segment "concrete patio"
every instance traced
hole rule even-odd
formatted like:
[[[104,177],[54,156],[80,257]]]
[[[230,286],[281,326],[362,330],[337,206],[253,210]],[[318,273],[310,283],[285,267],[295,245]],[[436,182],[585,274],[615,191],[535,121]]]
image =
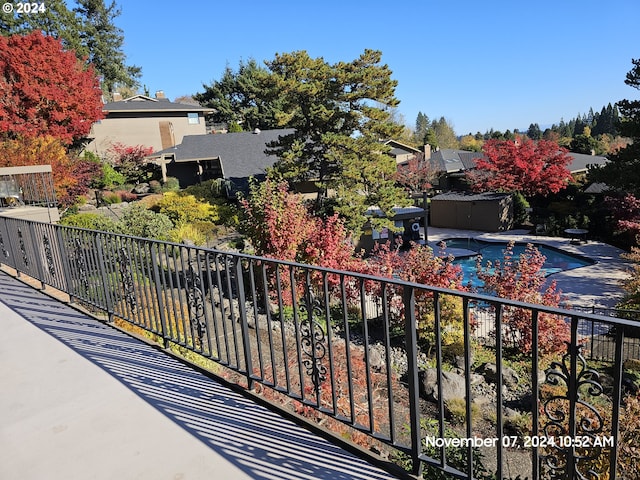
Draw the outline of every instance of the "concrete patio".
[[[5,274],[0,272],[0,327],[4,336],[0,346],[0,386],[0,478],[25,480],[148,479],[319,479],[391,479],[395,477],[221,384],[144,343],[115,330]]]

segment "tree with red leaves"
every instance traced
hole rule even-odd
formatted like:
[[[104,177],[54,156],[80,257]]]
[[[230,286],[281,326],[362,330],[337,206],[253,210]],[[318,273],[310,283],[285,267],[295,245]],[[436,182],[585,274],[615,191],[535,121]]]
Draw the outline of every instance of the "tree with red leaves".
[[[437,171],[430,162],[425,161],[423,154],[418,154],[405,164],[401,164],[397,166],[397,171],[395,175],[395,181],[410,192],[422,192],[431,189],[433,181],[437,178]]]
[[[325,219],[312,215],[301,195],[289,191],[286,182],[277,183],[270,180],[261,183],[252,185],[249,197],[241,201],[244,217],[240,229],[250,240],[258,255],[266,257],[355,272],[362,272],[366,270],[366,263],[355,252],[354,246],[342,220],[336,214]],[[288,291],[290,287],[288,275],[282,274],[281,279],[285,303],[291,300]],[[330,288],[337,287],[341,281],[337,275],[328,275],[327,280]],[[315,276],[313,280],[319,285],[321,280]]]
[[[562,295],[557,289],[555,281],[548,283],[542,269],[546,258],[532,244],[528,244],[518,258],[514,258],[514,244],[512,241],[505,249],[502,261],[490,262],[483,266],[481,256],[477,261],[477,276],[483,283],[483,292],[500,297],[535,304],[558,307],[562,299]],[[542,354],[563,352],[571,338],[569,325],[562,317],[541,312],[538,316],[538,345]],[[507,329],[505,337],[515,343],[520,351],[528,353],[532,350],[533,326],[532,314],[529,310],[513,307],[505,307],[503,315],[503,326]]]
[[[157,165],[149,162],[145,161],[145,157],[149,155],[153,152],[153,148],[141,145],[131,146],[120,143],[116,143],[111,146],[110,152],[113,160],[114,169],[125,177],[127,183],[137,184],[151,180],[159,173]]]
[[[453,258],[435,254],[429,246],[415,245],[406,252],[401,252],[398,247],[387,242],[377,244],[369,261],[369,273],[378,277],[396,278],[425,285],[464,291],[469,290],[464,284],[462,268],[458,265],[453,264]],[[464,320],[462,298],[450,295],[439,295],[440,320],[442,329],[441,340],[445,355],[453,356],[462,354],[464,350]],[[419,339],[429,351],[436,346],[436,316],[433,293],[426,290],[416,290],[415,295],[416,315]],[[382,294],[381,288],[386,288],[392,306],[391,319],[395,325],[404,327],[405,315],[401,294],[389,285],[371,283],[370,290],[374,297],[381,298]],[[471,318],[471,327],[475,328],[475,321]]]
[[[36,31],[25,36],[15,35],[8,37],[0,37],[0,135],[6,139],[15,139],[19,137],[31,138],[45,135],[49,135],[58,139],[65,145],[72,145],[87,136],[93,123],[103,117],[101,95],[98,79],[92,67],[85,67],[71,51],[65,51],[60,41]]]
[[[555,194],[565,188],[571,179],[571,174],[567,167],[572,160],[566,149],[559,147],[557,143],[547,140],[533,141],[529,139],[517,139],[516,141],[491,139],[487,141],[483,147],[484,157],[475,159],[476,169],[467,173],[467,178],[473,189],[478,192],[497,191],[510,193],[519,192],[526,196]]]

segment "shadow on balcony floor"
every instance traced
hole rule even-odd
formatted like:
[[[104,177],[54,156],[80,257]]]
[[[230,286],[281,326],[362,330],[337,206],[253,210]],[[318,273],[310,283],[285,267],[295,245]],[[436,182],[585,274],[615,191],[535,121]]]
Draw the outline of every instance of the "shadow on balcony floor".
[[[65,472],[64,478],[98,478],[199,478],[208,470],[193,462],[177,476],[172,469],[177,458],[185,463],[205,444],[211,450],[203,455],[208,463],[219,462],[219,468],[210,466],[209,478],[328,479],[390,479],[395,477],[287,420],[153,348],[89,317],[37,291],[4,273],[0,273],[0,303],[0,324],[5,345],[0,347],[1,383],[12,382],[10,392],[46,390],[46,384],[33,385],[43,370],[52,376],[43,382],[57,385],[56,390],[40,391],[38,404],[26,413],[22,398],[0,399],[3,411],[0,417],[0,449],[10,462],[0,467],[0,476],[20,473],[20,478],[40,478],[33,472],[48,472],[47,478],[63,478],[56,474],[55,463],[36,468],[32,464],[48,462],[45,452],[36,451],[45,441],[37,436],[61,420],[49,418],[63,409],[65,386],[59,384],[58,376],[68,382],[69,396],[74,389],[81,391],[72,400],[79,416],[96,402],[111,409],[116,421],[102,425],[105,432],[85,427],[78,430],[86,436],[71,437],[73,451],[63,451],[63,458],[54,459]],[[165,475],[157,476],[144,465],[136,472],[123,469],[116,445],[107,451],[112,471],[99,471],[99,464],[82,473],[74,470],[73,463],[79,452],[93,450],[94,438],[113,433],[125,444],[141,440],[147,443],[136,446],[141,452],[138,463],[149,461],[143,452],[164,443],[164,437],[157,438],[158,424],[144,432],[134,431],[137,419],[149,413],[149,405],[162,414],[150,417],[164,426],[167,418],[182,428],[178,450],[164,457],[156,450],[154,468]],[[96,399],[77,397],[89,395],[97,382],[114,384],[113,379],[120,383],[113,388],[122,391],[121,384],[147,403],[140,402],[130,395],[124,406],[111,397]],[[34,431],[33,445],[12,445],[16,435],[26,442],[24,430]],[[80,366],[90,373],[87,377],[77,377],[69,373],[67,362]],[[66,361],[53,358],[46,353],[63,348]],[[27,326],[25,320],[50,335],[44,336]],[[109,374],[112,379],[96,370],[96,366]],[[30,371],[34,376],[23,376]],[[81,356],[70,354],[69,349]]]

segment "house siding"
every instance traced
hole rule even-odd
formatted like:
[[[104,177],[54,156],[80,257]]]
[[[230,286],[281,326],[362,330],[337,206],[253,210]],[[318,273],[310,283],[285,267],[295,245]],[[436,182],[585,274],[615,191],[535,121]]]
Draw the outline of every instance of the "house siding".
[[[92,126],[91,136],[93,139],[87,147],[88,150],[100,156],[106,156],[114,142],[132,146],[142,145],[146,147],[152,147],[155,152],[163,149],[163,142],[161,125],[170,123],[173,130],[173,138],[176,145],[181,143],[184,135],[206,135],[206,128],[204,116],[199,112],[199,124],[190,124],[188,120],[187,111],[172,115],[152,114],[134,117],[130,114],[111,115]]]

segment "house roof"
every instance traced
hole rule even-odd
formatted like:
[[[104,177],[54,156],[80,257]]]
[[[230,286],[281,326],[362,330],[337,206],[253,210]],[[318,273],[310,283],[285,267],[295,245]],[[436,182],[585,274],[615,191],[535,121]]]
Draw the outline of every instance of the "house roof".
[[[166,99],[156,99],[142,95],[136,95],[120,101],[106,103],[103,107],[103,111],[107,113],[125,113],[160,112],[192,112],[213,113],[215,110],[211,108],[173,102]]]
[[[608,160],[606,157],[594,155],[590,155],[571,152],[568,153],[573,159],[568,167],[571,173],[578,173],[587,171],[589,165],[604,165]]]
[[[274,130],[265,130],[258,133],[250,132],[243,132],[220,134],[196,135],[188,135],[184,137],[181,144],[152,154],[148,158],[158,158],[171,155],[176,163],[219,159],[224,178],[233,182],[238,189],[244,189],[250,177],[259,177],[264,175],[267,168],[272,166],[277,160],[276,156],[266,154],[267,144],[277,141],[279,137],[293,133],[294,129],[276,129]]]
[[[388,140],[383,143],[391,148],[389,153],[394,156],[406,154],[412,154],[421,153],[420,149],[410,146],[406,145],[394,140]]]
[[[501,200],[511,195],[508,193],[496,193],[492,192],[480,193],[452,192],[437,195],[432,198],[431,201],[462,201],[467,202],[490,201]]]
[[[475,168],[474,159],[482,157],[482,153],[450,149],[441,149],[436,151],[432,152],[430,161],[437,170],[449,173],[457,172]]]
[[[468,170],[475,168],[475,164],[474,159],[483,157],[483,153],[449,149],[441,149],[432,153],[430,160],[436,169],[448,173],[453,173]],[[587,171],[588,165],[602,165],[608,161],[606,157],[569,152],[569,154],[572,160],[568,166],[569,171],[573,174]]]

